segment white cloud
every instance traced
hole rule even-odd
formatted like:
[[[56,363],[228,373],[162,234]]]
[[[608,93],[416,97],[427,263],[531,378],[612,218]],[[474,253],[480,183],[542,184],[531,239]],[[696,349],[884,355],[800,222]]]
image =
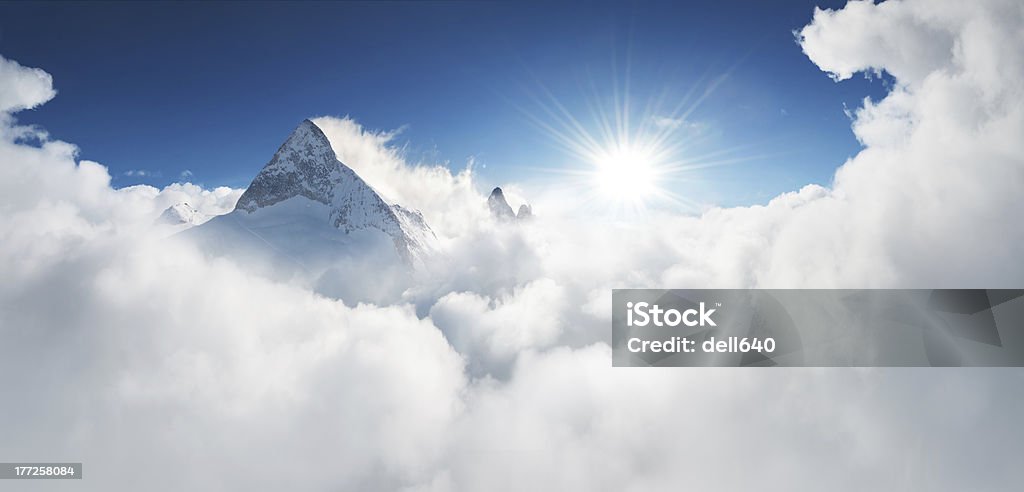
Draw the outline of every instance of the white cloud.
[[[411,165],[405,161],[402,151],[389,145],[396,136],[398,132],[383,132],[368,130],[350,118],[320,117],[313,120],[324,132],[340,160],[350,167],[388,200],[420,210],[436,233],[446,239],[462,234],[473,224],[487,219],[487,212],[473,184],[473,171],[471,165],[453,174],[445,165],[434,163]]]
[[[1009,440],[1022,435],[1013,413],[1024,409],[1024,399],[1005,391],[1005,385],[1021,380],[1019,371],[941,372],[866,370],[832,370],[726,371],[710,369],[667,370],[611,367],[609,347],[598,345],[575,350],[558,349],[542,354],[529,352],[520,357],[507,384],[480,384],[467,400],[467,415],[456,423],[457,440],[434,479],[440,490],[675,490],[686,487],[701,490],[749,490],[756,489],[817,490],[823,482],[837,490],[1005,488],[1019,476],[1009,455],[1019,446]],[[975,424],[991,417],[1000,431]]]
[[[485,373],[496,372],[496,368],[509,364],[518,353],[527,349],[544,348],[556,342],[563,329],[563,322],[559,311],[565,304],[563,288],[550,279],[540,279],[518,288],[506,296],[493,299],[470,292],[454,292],[446,295],[437,301],[430,311],[430,316],[457,350],[468,357],[470,363],[479,366],[478,371]]]
[[[884,2],[877,4],[870,0],[854,0],[838,11],[815,8],[813,21],[798,32],[798,39],[808,57],[837,81],[850,78],[854,73],[864,71],[872,72],[887,71],[904,83],[916,84],[941,67],[950,57],[956,33],[955,26],[946,26],[938,19],[940,10],[946,9],[962,11],[971,7],[958,7],[948,2],[939,8],[924,2]]]
[[[705,130],[706,124],[691,121],[684,118],[661,116],[655,116],[652,120],[655,127],[664,130],[678,130],[683,129],[690,133],[696,133]]]
[[[0,397],[8,425],[0,442],[0,455],[84,461],[88,476],[79,486],[96,490],[147,489],[574,490],[752,489],[766,483],[783,488],[964,490],[1004,488],[1017,482],[1022,427],[1021,371],[815,370],[791,371],[639,370],[610,367],[606,294],[613,287],[1019,287],[1024,225],[1018,218],[1024,186],[1024,73],[1021,11],[1011,4],[853,3],[839,13],[819,12],[803,34],[802,47],[818,66],[842,79],[858,71],[885,70],[899,79],[889,95],[854,112],[853,129],[867,148],[841,166],[831,187],[807,186],[761,206],[710,210],[700,217],[657,216],[649,223],[621,224],[541,209],[533,223],[502,228],[485,219],[484,196],[474,187],[472,172],[406,164],[390,133],[368,132],[350,119],[317,119],[344,160],[394,201],[421,209],[446,239],[447,271],[419,289],[416,310],[402,303],[346,305],[299,286],[272,282],[230,259],[209,259],[185,241],[152,235],[151,221],[166,206],[186,200],[210,216],[230,210],[240,191],[183,184],[113,190],[106,167],[77,159],[75,147],[4,119],[0,148],[0,372],[17,375],[18,390]],[[7,60],[0,85],[21,87],[4,111],[37,105],[53,95],[49,78]],[[364,271],[349,278],[355,286],[380,281]]]
[[[100,489],[137,487],[175,489],[206,487],[216,475],[239,487],[323,489],[340,483],[386,489],[388,480],[413,480],[432,463],[447,426],[459,411],[458,398],[463,381],[461,360],[429,321],[418,320],[408,308],[349,307],[298,288],[273,283],[242,271],[231,262],[208,262],[187,244],[106,238],[84,247],[67,243],[45,259],[31,279],[6,287],[0,297],[5,315],[3,335],[18,344],[4,344],[0,366],[33,391],[4,399],[5,417],[21,423],[6,434],[0,449],[4,455],[72,457],[86,463],[89,487]],[[152,476],[173,463],[194,463],[152,485]],[[303,472],[296,478],[270,471],[269,462]]]
[[[0,113],[10,113],[16,111],[33,108],[50,100],[57,94],[52,85],[52,77],[42,69],[24,67],[16,62],[0,56]]]
[[[1024,231],[1014,211],[1021,206],[1018,190],[1024,183],[1021,158],[1024,154],[1024,141],[1009,135],[1024,133],[1024,109],[1017,103],[1024,94],[1021,26],[1023,13],[1014,2],[909,2],[855,3],[838,12],[816,12],[813,24],[801,31],[804,50],[822,69],[843,77],[856,70],[884,69],[897,77],[898,84],[888,96],[877,103],[869,101],[856,112],[853,130],[867,148],[837,171],[830,199],[806,207],[789,221],[776,246],[778,253],[808,254],[801,267],[794,269],[791,257],[775,255],[774,264],[761,280],[806,278],[829,267],[858,284],[882,277],[887,285],[1013,286],[1024,276],[1013,244],[1020,244]],[[848,249],[848,254],[836,257],[836,246]],[[855,269],[872,274],[858,280]]]

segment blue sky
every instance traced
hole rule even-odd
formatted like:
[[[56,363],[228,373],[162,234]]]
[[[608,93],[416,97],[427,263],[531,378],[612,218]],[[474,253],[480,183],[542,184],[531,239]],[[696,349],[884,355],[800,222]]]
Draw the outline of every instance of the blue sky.
[[[559,179],[543,171],[580,165],[528,116],[543,117],[547,91],[588,126],[587,107],[605,104],[628,78],[630,100],[642,103],[662,95],[671,103],[720,79],[713,93],[688,115],[704,137],[687,151],[696,156],[725,151],[732,164],[701,170],[681,193],[694,201],[724,205],[762,203],[777,194],[810,183],[828,184],[834,169],[859,149],[843,107],[856,108],[864,96],[880,97],[885,91],[885,82],[860,78],[835,84],[802,54],[791,32],[810,21],[814,5],[838,7],[836,2],[594,3],[507,2],[187,3],[176,4],[84,3],[0,4],[0,53],[27,66],[40,67],[53,75],[59,97],[38,109],[18,114],[21,122],[43,125],[54,136],[81,146],[81,157],[107,164],[117,186],[145,183],[161,186],[178,180],[182,170],[192,170],[191,180],[209,186],[245,187],[291,130],[306,116],[349,115],[372,129],[405,128],[396,141],[407,146],[411,159],[446,160],[459,169],[473,156],[483,185]],[[142,169],[147,176],[127,176],[126,171]]]

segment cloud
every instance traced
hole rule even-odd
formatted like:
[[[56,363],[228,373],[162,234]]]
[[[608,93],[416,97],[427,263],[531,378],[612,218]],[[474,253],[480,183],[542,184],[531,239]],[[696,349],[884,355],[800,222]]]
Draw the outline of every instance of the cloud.
[[[1013,483],[1018,474],[1007,454],[1018,446],[997,434],[1021,435],[1013,414],[1023,408],[1022,399],[1005,391],[1005,385],[1020,380],[1020,372],[837,370],[724,371],[711,369],[660,370],[610,367],[608,346],[596,345],[575,350],[560,348],[541,354],[529,352],[520,357],[508,384],[478,386],[467,401],[467,415],[455,425],[456,444],[442,461],[445,465],[434,477],[435,490],[510,490],[533,489],[588,490],[751,490],[772,484],[770,488],[814,490],[823,482],[839,490],[867,490],[905,487],[913,490],[999,488]],[[981,429],[973,422],[990,418],[994,423]]]
[[[474,224],[488,219],[488,213],[473,183],[473,170],[470,165],[454,174],[442,163],[425,163],[410,165],[406,162],[402,150],[389,145],[399,132],[385,132],[368,130],[349,117],[341,118],[325,116],[312,120],[324,131],[340,160],[350,167],[388,200],[420,210],[436,233],[446,239],[460,235]]]
[[[24,67],[16,62],[0,56],[0,113],[10,113],[21,110],[34,108],[52,99],[56,94],[52,84],[52,77],[41,69]]]
[[[617,287],[1020,287],[1024,175],[1024,70],[1020,10],[1007,3],[854,3],[839,11],[818,11],[799,39],[812,62],[841,80],[861,71],[885,70],[898,80],[886,97],[854,110],[852,130],[867,147],[840,167],[829,187],[809,185],[759,206],[711,209],[697,218],[655,214],[646,222],[620,223],[542,208],[530,224],[502,228],[488,220],[470,168],[454,174],[441,165],[409,165],[390,133],[368,131],[350,119],[317,119],[342,159],[394,201],[421,209],[445,238],[444,272],[387,303],[349,305],[290,282],[274,282],[233,258],[210,258],[183,238],[157,235],[151,223],[165,206],[186,200],[210,216],[230,210],[240,190],[186,184],[111,188],[109,171],[99,163],[78,160],[75,147],[5,117],[0,139],[0,371],[16,376],[22,389],[0,397],[6,419],[19,424],[0,429],[0,455],[85,461],[88,489],[516,490],[745,489],[765,486],[807,490],[825,482],[840,490],[907,488],[931,490],[998,489],[1017,483],[1022,437],[1021,370],[888,370],[668,371],[610,367],[607,292]],[[6,60],[0,87],[22,84],[19,94],[51,94],[49,77]],[[43,96],[17,96],[4,112],[40,104]],[[380,282],[371,272],[356,272],[347,279],[354,287]]]
[[[666,130],[677,130],[684,129],[689,132],[700,132],[706,129],[706,125],[698,122],[690,121],[684,118],[678,118],[662,116],[657,116],[653,118],[653,123],[656,128]]]
[[[849,79],[854,73],[864,71],[873,72],[888,71],[903,83],[917,84],[941,67],[949,58],[956,33],[937,22],[938,9],[920,2],[885,2],[877,4],[870,0],[850,1],[843,9],[837,10],[815,8],[813,21],[797,33],[798,39],[805,53],[816,64],[837,81]]]
[[[87,463],[89,486],[97,489],[151,487],[151,476],[169,463],[197,463],[162,481],[158,489],[206,488],[212,476],[223,476],[226,483],[247,488],[276,488],[287,483],[302,489],[324,489],[339,484],[385,489],[389,480],[414,480],[419,470],[431,465],[437,444],[458,410],[458,395],[463,383],[462,362],[431,322],[417,319],[409,308],[348,307],[302,289],[270,282],[247,273],[230,262],[208,262],[187,244],[105,238],[84,248],[50,243],[55,255],[42,258],[31,278],[3,291],[4,335],[20,341],[0,349],[3,370],[24,374],[26,368],[47,368],[24,375],[22,383],[35,389],[29,394],[4,400],[5,416],[22,424],[6,432],[0,454],[73,457]],[[308,469],[302,478],[246,470],[254,464],[269,464],[268,458],[293,469]],[[123,463],[134,463],[129,471],[121,469]]]
[[[806,206],[790,220],[774,248],[778,253],[807,254],[806,268],[792,268],[792,257],[775,257],[763,280],[804,278],[828,266],[858,283],[872,285],[872,278],[883,278],[888,285],[1015,286],[1024,272],[1012,258],[1017,253],[1006,245],[1024,240],[1024,230],[1012,212],[1021,206],[1018,190],[1024,182],[1021,159],[1024,143],[1010,135],[1024,130],[1024,110],[1017,102],[1024,93],[1020,29],[1022,12],[1011,2],[985,2],[977,4],[918,2],[886,2],[878,5],[855,1],[839,12],[816,11],[813,23],[801,31],[803,50],[824,70],[843,78],[853,71],[883,69],[897,77],[897,86],[880,102],[868,100],[855,113],[853,132],[868,147],[838,170],[829,197]],[[854,269],[872,273],[870,278],[857,279]],[[842,247],[849,253],[836,257]]]
[[[496,368],[510,363],[522,350],[547,347],[557,341],[563,329],[559,308],[565,304],[563,288],[550,279],[541,279],[517,288],[507,296],[493,299],[470,292],[454,292],[446,295],[437,301],[430,310],[430,317],[445,334],[450,343],[461,353],[467,356],[471,364],[479,365],[478,372],[485,374],[497,372]]]

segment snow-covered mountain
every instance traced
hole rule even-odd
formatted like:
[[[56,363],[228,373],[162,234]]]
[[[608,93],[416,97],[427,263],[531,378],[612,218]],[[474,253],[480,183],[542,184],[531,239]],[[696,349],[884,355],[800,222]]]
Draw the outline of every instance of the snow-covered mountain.
[[[157,224],[176,226],[188,225],[189,226],[201,223],[206,216],[196,210],[186,202],[181,202],[171,206],[164,210],[157,220]]]
[[[304,120],[291,134],[253,180],[230,214],[217,217],[189,232],[220,249],[261,249],[275,256],[287,258],[310,270],[336,266],[339,259],[348,259],[353,265],[368,259],[387,257],[386,248],[408,265],[419,267],[429,262],[436,250],[436,237],[419,212],[388,202],[351,169],[339,161],[326,136],[312,121]]]

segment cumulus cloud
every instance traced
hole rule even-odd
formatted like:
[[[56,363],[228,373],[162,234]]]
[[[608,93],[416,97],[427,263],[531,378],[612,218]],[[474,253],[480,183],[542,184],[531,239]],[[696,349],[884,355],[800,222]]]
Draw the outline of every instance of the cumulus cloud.
[[[797,33],[800,43],[808,57],[837,81],[848,79],[858,72],[867,71],[877,73],[887,70],[903,83],[917,83],[946,64],[953,46],[955,33],[935,21],[940,9],[921,2],[885,2],[877,4],[870,0],[854,0],[838,11],[815,8],[813,21]],[[970,6],[956,7],[958,12],[970,11]]]
[[[788,258],[775,258],[763,280],[805,278],[823,266],[841,264],[840,258],[824,257],[837,250],[829,244],[814,248],[830,236],[846,242],[856,268],[885,275],[887,285],[1015,286],[1024,275],[1011,244],[1019,244],[1024,234],[1014,211],[1022,205],[1018,191],[1024,183],[1024,142],[1009,135],[1024,132],[1024,109],[1017,103],[1024,94],[1021,23],[1022,13],[1018,3],[993,1],[968,4],[923,2],[853,2],[841,11],[816,11],[813,23],[801,31],[801,45],[815,64],[841,79],[852,71],[881,69],[896,76],[898,86],[880,102],[868,101],[855,114],[853,132],[868,147],[838,170],[829,196],[795,214],[781,237],[784,248],[811,252],[805,267],[793,271]],[[799,232],[817,228],[819,234],[798,237]],[[868,283],[849,272],[851,280]]]
[[[871,490],[901,487],[916,490],[1004,487],[1019,476],[1006,452],[1015,447],[997,436],[1000,431],[978,428],[971,420],[993,418],[995,426],[1014,436],[1022,435],[1013,418],[1024,402],[1003,385],[1021,381],[1020,372],[944,372],[836,370],[727,371],[702,369],[672,370],[610,367],[608,346],[596,345],[575,350],[560,348],[542,354],[527,353],[520,357],[508,384],[478,386],[467,401],[467,414],[455,427],[458,445],[442,460],[445,465],[435,476],[432,490],[511,490],[534,489],[587,490],[749,490],[758,488],[816,490],[822,483],[839,490]]]
[[[0,113],[10,113],[15,111],[33,108],[46,102],[53,98],[56,94],[52,84],[52,77],[42,69],[25,67],[14,61],[0,56]]]
[[[398,132],[375,131],[367,129],[351,118],[320,117],[313,120],[323,131],[328,138],[339,159],[354,170],[386,199],[421,211],[436,233],[445,240],[464,233],[476,223],[487,220],[488,214],[473,184],[473,168],[469,165],[455,173],[442,163],[417,163],[411,166],[407,163],[401,149],[390,145]]]
[[[620,287],[1019,287],[1024,226],[1018,218],[1024,186],[1024,74],[1021,10],[1010,3],[907,2],[878,4],[855,2],[838,11],[817,11],[798,39],[811,60],[839,81],[861,71],[887,71],[898,81],[886,97],[855,110],[852,129],[866,148],[839,168],[830,186],[809,185],[759,206],[711,209],[699,217],[651,216],[649,222],[618,223],[542,209],[532,223],[501,228],[489,220],[470,168],[453,174],[445,166],[408,164],[391,133],[368,131],[350,119],[317,118],[341,158],[390,199],[422,210],[446,241],[445,271],[390,302],[349,305],[299,285],[270,281],[233,258],[209,258],[184,238],[155,235],[152,220],[165,207],[184,200],[211,216],[231,210],[240,190],[183,185],[114,189],[105,166],[77,159],[75,146],[13,123],[12,111],[39,105],[53,95],[48,74],[2,59],[0,80],[5,116],[0,139],[0,372],[18,375],[15,388],[0,398],[8,426],[0,429],[0,455],[16,459],[84,461],[87,489],[515,490],[532,489],[609,490],[805,488],[954,490],[1003,488],[1021,479],[1016,462],[1024,432],[1016,421],[1024,407],[1021,371],[881,370],[678,371],[612,368],[607,343],[609,289]],[[359,271],[347,280],[358,286],[380,280]]]
[[[469,292],[456,292],[445,295],[434,304],[430,312],[430,316],[460,353],[466,354],[470,362],[480,366],[479,371],[486,374],[514,359],[516,355],[525,349],[546,347],[557,341],[563,328],[559,308],[565,305],[563,288],[549,279],[541,279],[518,288],[505,297],[494,299]]]
[[[152,475],[170,463],[196,462],[162,481],[161,488],[176,489],[198,487],[228,465],[231,486],[262,488],[291,483],[307,489],[323,489],[337,483],[357,484],[367,479],[409,479],[430,461],[445,426],[456,413],[463,363],[430,322],[417,319],[410,309],[363,306],[353,309],[301,289],[273,283],[247,273],[229,262],[207,262],[187,244],[123,240],[108,236],[85,247],[68,247],[69,241],[45,245],[56,253],[41,260],[30,278],[5,287],[2,297],[5,333],[14,343],[4,345],[2,367],[12,373],[24,373],[26,368],[40,368],[21,380],[33,393],[4,402],[5,418],[21,424],[7,431],[0,452],[9,456],[62,456],[87,462],[90,484],[118,484],[118,488],[152,488]],[[304,477],[246,475],[250,465],[267,459],[270,452],[281,466],[308,470]],[[136,463],[127,475],[118,463]],[[377,478],[362,473],[380,466]],[[289,447],[286,457],[270,450]]]

